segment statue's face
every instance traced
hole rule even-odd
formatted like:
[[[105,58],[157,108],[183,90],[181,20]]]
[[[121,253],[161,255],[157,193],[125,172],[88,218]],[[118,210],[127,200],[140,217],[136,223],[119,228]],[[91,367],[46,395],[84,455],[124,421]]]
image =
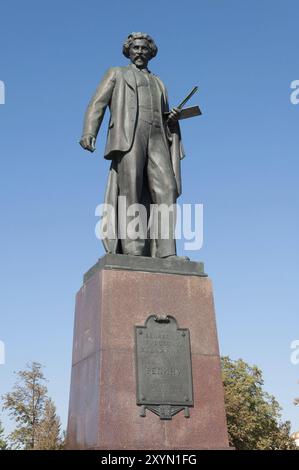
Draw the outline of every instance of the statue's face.
[[[151,57],[151,54],[150,49],[148,45],[148,41],[145,39],[135,39],[132,43],[129,50],[129,56],[132,63],[137,67],[141,69],[146,68],[149,61]]]

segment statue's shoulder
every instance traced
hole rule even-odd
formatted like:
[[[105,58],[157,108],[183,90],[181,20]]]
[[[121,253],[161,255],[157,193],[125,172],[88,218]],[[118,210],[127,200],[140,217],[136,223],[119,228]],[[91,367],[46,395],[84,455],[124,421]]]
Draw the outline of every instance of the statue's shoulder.
[[[118,72],[127,67],[117,66],[111,66],[108,70],[115,72]]]
[[[156,74],[151,71],[150,72],[152,76],[153,76],[158,80],[163,83],[163,82],[159,75]]]
[[[106,71],[106,75],[112,77],[117,78],[117,77],[125,74],[125,73],[128,69],[128,67],[124,66],[112,66]]]
[[[154,76],[161,85],[165,88],[165,85],[162,79],[157,75],[152,72],[151,71],[152,76]]]

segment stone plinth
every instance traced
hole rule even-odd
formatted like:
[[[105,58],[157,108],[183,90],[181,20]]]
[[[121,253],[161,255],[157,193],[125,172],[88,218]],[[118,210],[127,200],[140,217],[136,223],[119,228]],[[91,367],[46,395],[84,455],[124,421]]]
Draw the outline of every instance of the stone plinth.
[[[106,255],[85,276],[85,282],[77,295],[75,319],[71,384],[67,441],[67,449],[158,449],[162,450],[179,449],[229,449],[228,442],[220,364],[211,281],[203,272],[202,263],[155,260],[151,260],[148,272],[144,258],[128,257],[121,255]],[[146,417],[139,417],[140,408],[136,404],[136,391],[134,325],[142,325],[151,314],[174,316],[180,327],[190,329],[194,398],[194,407],[190,409],[190,418],[185,418],[182,412],[167,422],[147,410]]]

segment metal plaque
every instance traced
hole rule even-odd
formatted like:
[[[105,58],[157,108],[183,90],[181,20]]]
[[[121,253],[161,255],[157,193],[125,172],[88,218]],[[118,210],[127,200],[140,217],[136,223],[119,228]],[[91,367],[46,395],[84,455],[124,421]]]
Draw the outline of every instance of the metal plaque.
[[[179,328],[174,317],[170,316],[163,317],[152,314],[146,321],[144,326],[135,326],[137,399],[137,405],[141,406],[141,416],[145,416],[147,408],[158,415],[162,419],[170,419],[181,410],[185,410],[185,416],[189,418],[189,407],[193,405],[193,392],[191,358],[190,337],[189,329]]]

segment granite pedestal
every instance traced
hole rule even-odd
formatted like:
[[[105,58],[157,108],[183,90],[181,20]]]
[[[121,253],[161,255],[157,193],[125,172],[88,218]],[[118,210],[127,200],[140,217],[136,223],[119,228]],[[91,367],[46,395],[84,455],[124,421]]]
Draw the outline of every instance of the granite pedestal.
[[[84,276],[84,284],[77,294],[76,305],[67,442],[67,449],[151,449],[155,450],[192,449],[229,449],[220,365],[211,280],[204,274],[202,263],[153,259],[120,255],[106,255]],[[183,413],[176,414],[172,420],[165,421],[148,411],[145,417],[141,417],[136,402],[136,391],[134,326],[143,325],[147,318],[153,314],[174,316],[180,327],[190,329],[194,400],[194,407],[190,409],[190,418],[186,418]]]

